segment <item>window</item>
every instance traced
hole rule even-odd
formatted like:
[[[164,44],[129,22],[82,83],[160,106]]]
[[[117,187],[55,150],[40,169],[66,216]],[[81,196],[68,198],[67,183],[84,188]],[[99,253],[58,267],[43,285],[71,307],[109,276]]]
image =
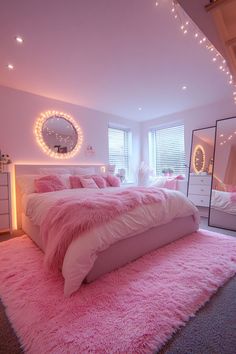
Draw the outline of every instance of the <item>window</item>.
[[[127,129],[121,129],[110,127],[108,129],[109,151],[109,164],[114,165],[116,166],[115,173],[117,173],[119,169],[125,169],[126,174],[126,178],[131,176],[130,175],[130,164],[131,142],[131,132]]]
[[[179,125],[166,128],[154,129],[149,132],[149,152],[150,166],[154,171],[157,176],[163,175],[163,170],[168,169],[173,170],[174,175],[185,174],[185,159],[184,136],[184,125]]]

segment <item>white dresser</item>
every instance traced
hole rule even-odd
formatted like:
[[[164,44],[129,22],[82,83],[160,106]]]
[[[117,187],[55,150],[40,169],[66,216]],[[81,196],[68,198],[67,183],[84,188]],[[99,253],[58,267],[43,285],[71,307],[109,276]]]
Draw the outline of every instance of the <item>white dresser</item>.
[[[190,175],[189,177],[189,181],[188,198],[197,206],[205,207],[209,207],[210,199],[211,182],[212,176],[210,175]]]
[[[7,172],[3,172],[1,173],[0,174],[0,233],[3,232],[11,231],[11,206],[10,201],[11,203],[10,192],[10,174]]]

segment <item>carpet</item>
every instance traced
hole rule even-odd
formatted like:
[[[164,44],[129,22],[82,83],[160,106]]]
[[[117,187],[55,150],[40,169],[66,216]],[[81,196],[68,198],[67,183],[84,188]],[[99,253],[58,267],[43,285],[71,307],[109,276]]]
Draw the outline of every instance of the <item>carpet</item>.
[[[149,353],[161,348],[177,329],[187,321],[210,297],[215,291],[236,273],[236,242],[233,238],[219,235],[204,231],[200,231],[193,234],[151,253],[124,267],[107,275],[88,285],[83,285],[80,290],[69,299],[63,297],[63,278],[43,272],[43,254],[26,236],[0,243],[0,295],[6,308],[7,314],[26,352],[31,353],[73,353],[78,352],[89,353]]]

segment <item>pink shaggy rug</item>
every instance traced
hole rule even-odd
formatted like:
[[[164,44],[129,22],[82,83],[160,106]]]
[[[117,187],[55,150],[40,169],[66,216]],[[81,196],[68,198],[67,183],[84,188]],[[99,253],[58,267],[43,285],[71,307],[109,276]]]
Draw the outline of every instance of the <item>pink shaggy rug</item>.
[[[0,294],[9,317],[25,351],[32,354],[87,353],[149,353],[160,349],[178,328],[186,323],[196,312],[236,271],[236,242],[234,238],[211,233],[204,231],[200,231],[153,252],[118,270],[104,276],[93,283],[81,287],[79,291],[70,298],[63,298],[63,280],[60,276],[50,275],[43,272],[43,256],[40,250],[25,236],[8,241],[0,243]]]

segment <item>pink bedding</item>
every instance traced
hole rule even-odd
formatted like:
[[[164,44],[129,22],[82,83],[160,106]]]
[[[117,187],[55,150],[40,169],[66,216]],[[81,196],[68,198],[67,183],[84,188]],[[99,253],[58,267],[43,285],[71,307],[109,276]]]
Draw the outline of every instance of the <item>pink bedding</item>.
[[[152,228],[169,223],[177,218],[181,218],[192,216],[198,226],[199,220],[199,214],[197,209],[181,192],[165,189],[160,191],[155,187],[157,194],[157,202],[149,204],[141,204],[128,211],[118,214],[107,221],[88,228],[82,228],[80,235],[73,235],[72,239],[66,235],[66,247],[62,246],[62,256],[58,264],[62,264],[61,271],[65,280],[64,289],[64,293],[68,296],[78,289],[85,278],[92,268],[98,256],[105,250],[109,248],[117,242],[124,240],[142,233]],[[75,189],[68,189],[60,191],[47,193],[33,193],[28,195],[23,198],[23,207],[24,213],[33,225],[37,226],[42,230],[43,225],[47,229],[46,220],[53,224],[53,220],[49,216],[51,210],[55,210],[55,206],[60,209],[59,204],[64,200],[68,200],[69,205],[70,201],[74,201],[96,200],[98,195],[108,194],[111,201],[109,207],[109,211],[114,199],[113,194],[121,193],[121,195],[129,188],[119,187],[115,188],[106,188],[101,190],[81,188]],[[54,241],[58,240],[57,229],[60,231],[59,226],[55,226],[54,232],[44,236],[52,238],[52,260],[55,252],[57,259],[57,247],[53,248]],[[65,233],[69,230],[73,232],[71,228],[67,229],[69,223],[61,223],[61,227],[64,227]],[[47,252],[45,248],[42,244],[42,251]],[[71,241],[67,245],[68,237]],[[73,217],[76,222],[76,213]],[[70,213],[70,209],[68,205],[68,214]],[[159,235],[157,232],[156,236],[158,239]],[[61,214],[63,220],[63,211]]]
[[[50,209],[42,224],[40,232],[42,237],[43,245],[45,252],[45,263],[48,269],[54,270],[62,267],[64,257],[70,243],[76,238],[80,237],[82,233],[109,221],[117,216],[128,212],[139,206],[164,202],[166,198],[165,190],[154,187],[148,188],[134,187],[129,189],[117,190],[117,192],[112,194],[107,194],[100,191],[92,196],[82,200],[80,197],[66,198],[59,200],[55,206]]]

